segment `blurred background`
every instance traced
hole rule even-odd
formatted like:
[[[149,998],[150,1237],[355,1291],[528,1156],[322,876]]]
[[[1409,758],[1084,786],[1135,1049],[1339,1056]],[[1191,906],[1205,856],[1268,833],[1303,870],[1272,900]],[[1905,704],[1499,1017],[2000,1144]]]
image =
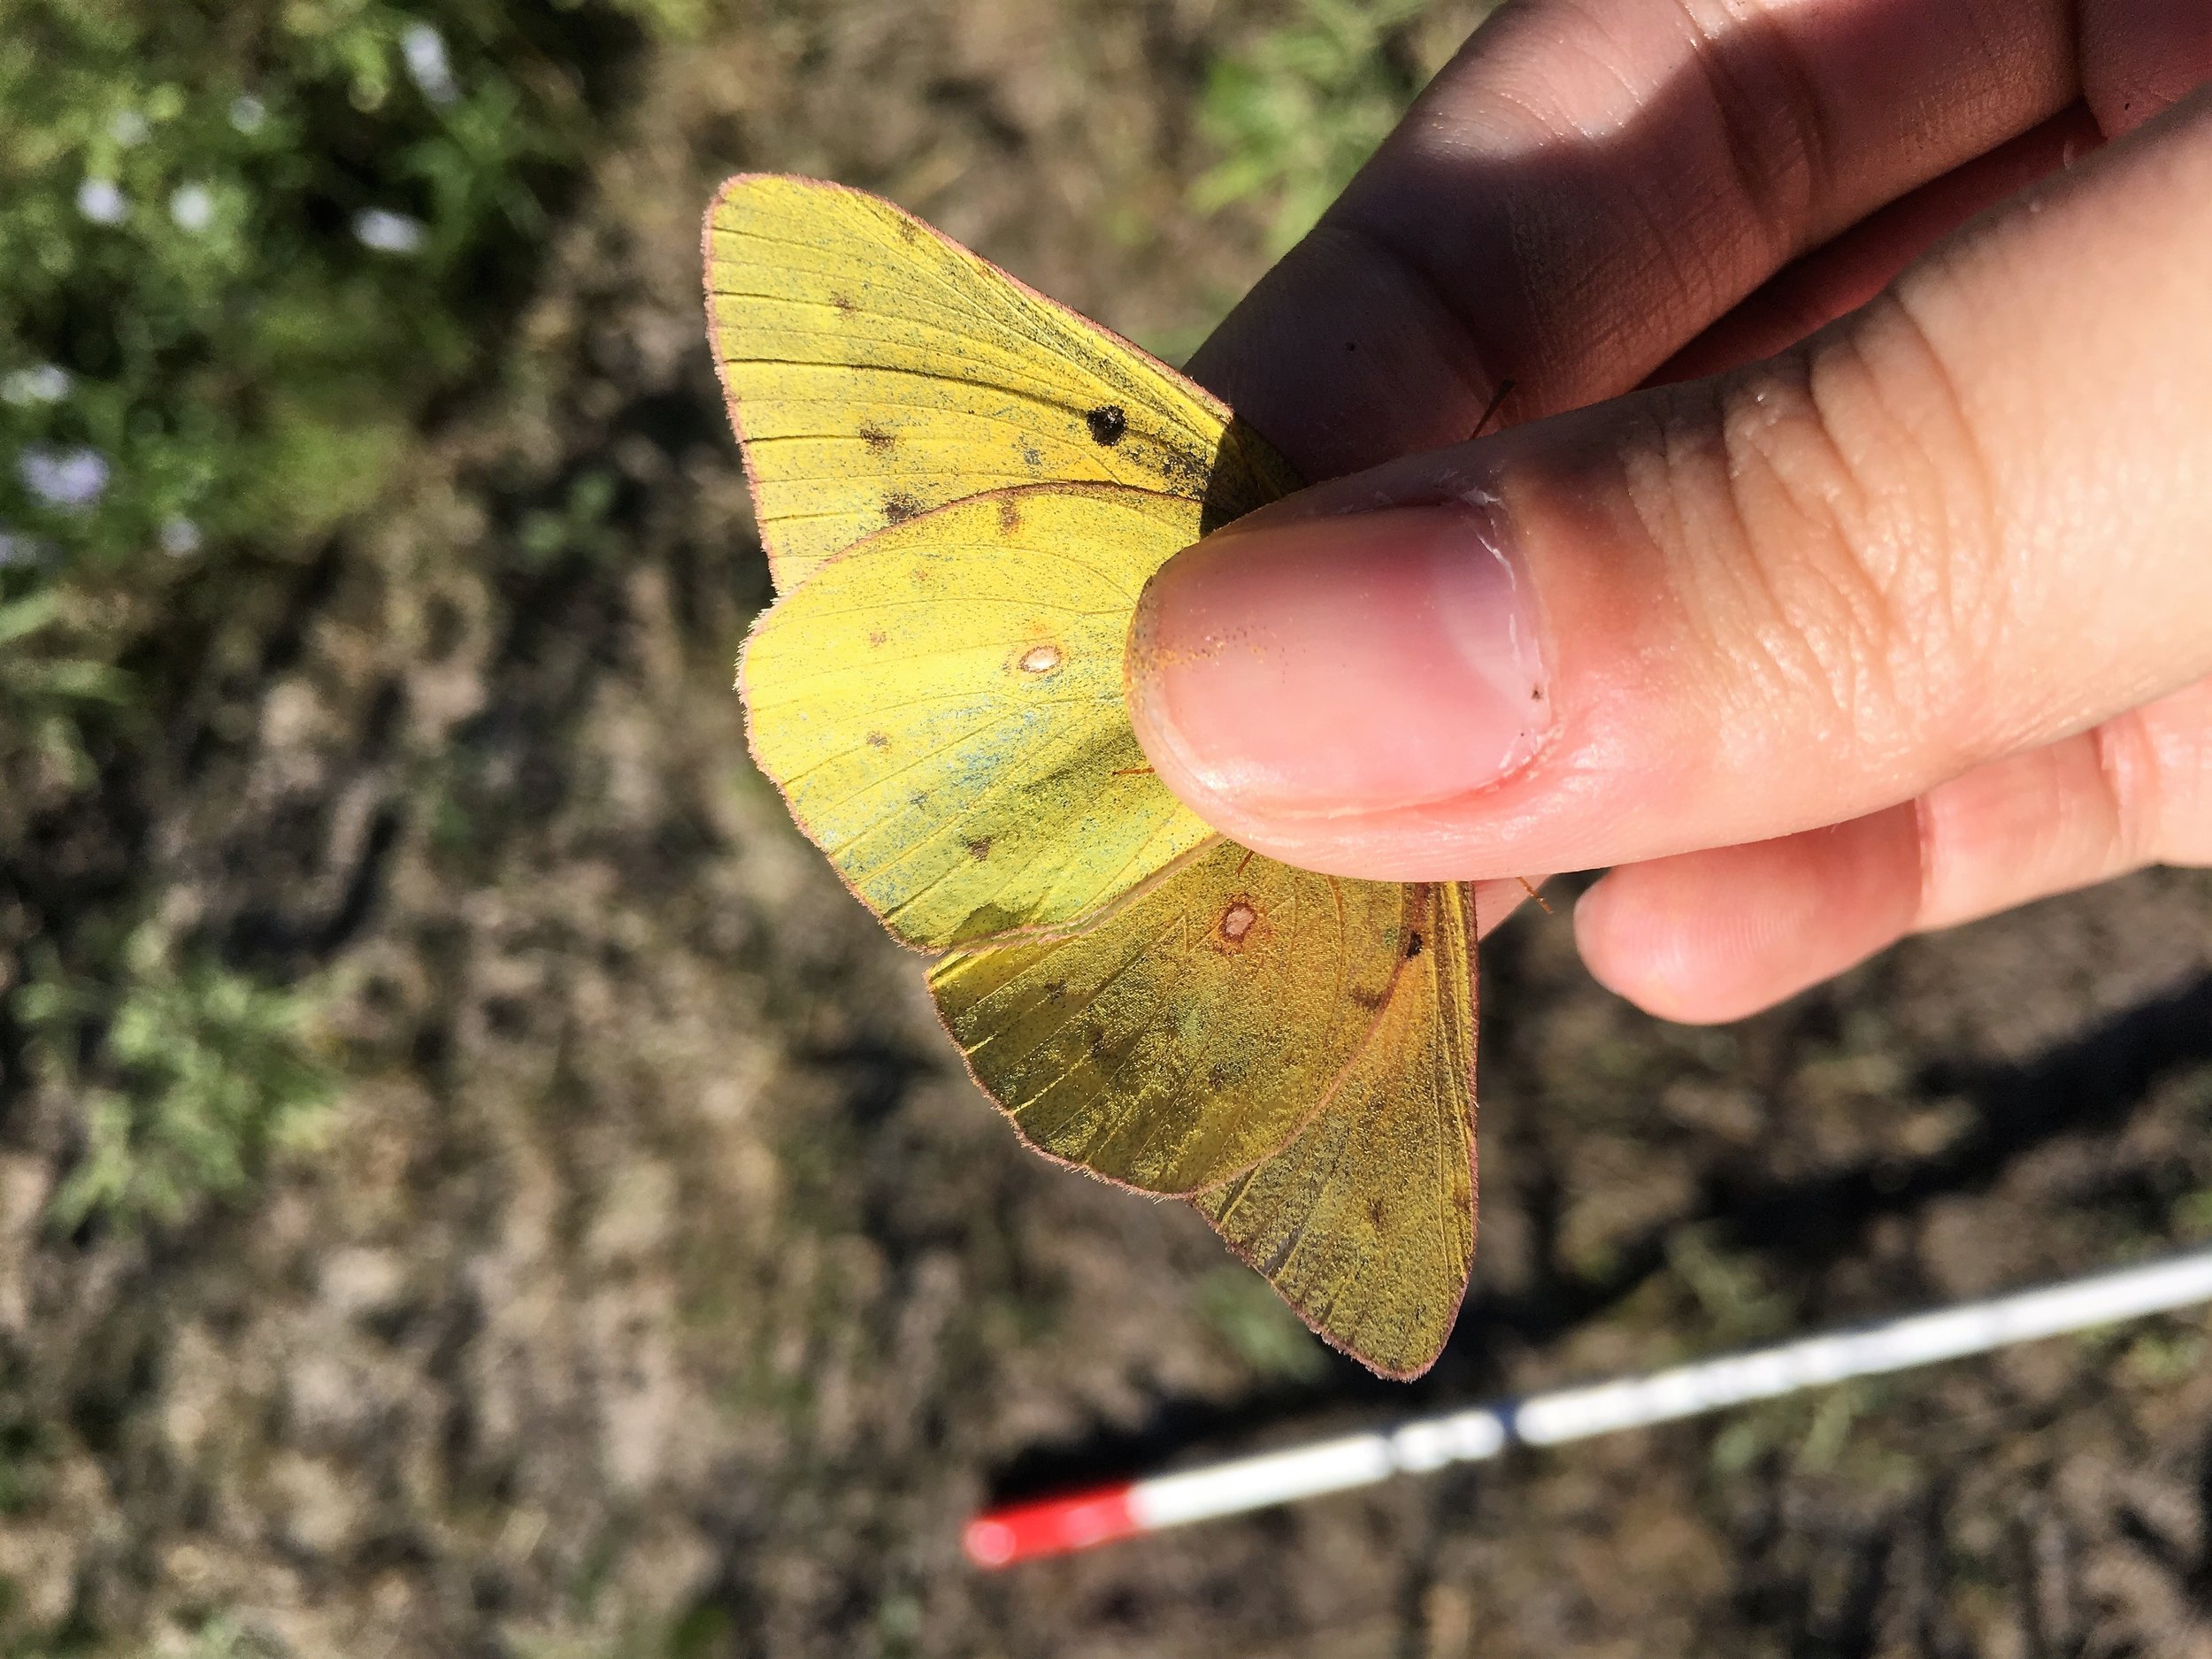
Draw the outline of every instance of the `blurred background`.
[[[842,893],[745,759],[729,664],[767,584],[703,338],[697,223],[715,181],[739,167],[806,171],[889,194],[1052,294],[1176,357],[1305,226],[1485,7],[1387,0],[0,0],[0,1655],[2108,1655],[2212,1653],[2212,1395],[2202,1317],[2180,1317],[981,1577],[959,1560],[957,1526],[976,1505],[2108,1264],[2212,1234],[2212,879],[2162,872],[1902,949],[1768,1017],[1723,1031],[1664,1027],[1596,991],[1576,966],[1565,917],[1521,916],[1483,956],[1482,1239],[1468,1311],[1433,1375],[1398,1388],[1324,1352],[1184,1206],[1148,1204],[1043,1164],[973,1092],[929,1013],[918,971]]]

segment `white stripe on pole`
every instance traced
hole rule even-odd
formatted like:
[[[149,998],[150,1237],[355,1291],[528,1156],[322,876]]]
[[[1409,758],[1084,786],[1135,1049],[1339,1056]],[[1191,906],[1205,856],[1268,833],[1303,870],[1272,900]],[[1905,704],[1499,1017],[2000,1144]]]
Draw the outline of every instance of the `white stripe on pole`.
[[[1854,1378],[1893,1371],[2212,1299],[2212,1251],[2146,1266],[1778,1346],[1739,1356],[1678,1367],[1646,1377],[1540,1395],[1522,1404],[1512,1423],[1517,1437],[1532,1445],[1544,1445],[1670,1420]]]
[[[1394,1432],[1363,1433],[1137,1481],[1128,1491],[1128,1506],[1139,1530],[1149,1531],[1253,1509],[1494,1456],[1513,1440],[1540,1446],[1669,1421],[1854,1378],[1896,1371],[2212,1301],[2212,1248],[2061,1284],[1666,1370],[1640,1378],[1571,1388],[1405,1424]]]
[[[1352,1436],[1282,1452],[1257,1455],[1141,1482],[1129,1493],[1132,1517],[1146,1530],[1180,1525],[1378,1482],[1395,1471],[1388,1438],[1379,1433]]]

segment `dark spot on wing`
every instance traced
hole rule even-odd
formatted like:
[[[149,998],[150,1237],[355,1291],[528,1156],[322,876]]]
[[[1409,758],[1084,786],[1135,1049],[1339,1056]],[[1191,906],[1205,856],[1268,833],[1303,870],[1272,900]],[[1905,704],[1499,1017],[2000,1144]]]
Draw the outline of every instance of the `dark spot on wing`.
[[[993,843],[991,838],[984,837],[967,841],[964,845],[971,857],[979,862],[987,860],[991,853]]]
[[[840,291],[832,291],[828,296],[828,303],[841,314],[849,316],[855,314],[858,309],[856,303],[850,296]]]
[[[887,525],[897,525],[919,515],[926,510],[918,499],[909,492],[895,491],[886,494],[882,499],[882,507]]]
[[[920,233],[919,227],[913,219],[901,216],[897,221],[898,233],[902,241],[911,243],[918,239]]]
[[[1064,1000],[1066,993],[1066,987],[1064,981],[1053,980],[1046,983],[1041,988],[1041,994],[1045,1002],[1056,1005]]]
[[[1379,1010],[1386,1000],[1386,995],[1381,991],[1363,987],[1353,987],[1346,992],[1347,997],[1357,1006],[1371,1012]]]
[[[1410,933],[1409,936],[1405,953],[1408,959],[1418,957],[1425,946],[1422,934],[1417,930]]]
[[[866,637],[870,647],[880,648],[887,643],[887,634],[884,630],[872,630]]]
[[[1233,1074],[1225,1062],[1216,1061],[1210,1068],[1207,1076],[1207,1087],[1209,1092],[1217,1094],[1222,1092],[1233,1079]]]
[[[1126,413],[1119,405],[1108,404],[1088,411],[1085,417],[1086,425],[1093,440],[1102,446],[1111,446],[1118,442],[1127,429]]]
[[[1384,1225],[1385,1208],[1383,1199],[1379,1195],[1371,1199],[1368,1207],[1368,1215],[1371,1225],[1379,1230]]]
[[[1033,469],[1041,468],[1043,463],[1041,451],[1033,445],[1024,444],[1021,449],[1021,455],[1025,465]]]
[[[1020,530],[1023,520],[1018,501],[1010,495],[1002,495],[997,502],[998,524],[1002,534],[1011,537]]]
[[[866,734],[865,742],[872,748],[880,750],[887,749],[890,745],[891,741],[887,733],[879,731],[872,731]]]
[[[897,440],[893,433],[878,425],[867,424],[859,428],[858,434],[870,449],[879,454],[888,452],[895,446]]]

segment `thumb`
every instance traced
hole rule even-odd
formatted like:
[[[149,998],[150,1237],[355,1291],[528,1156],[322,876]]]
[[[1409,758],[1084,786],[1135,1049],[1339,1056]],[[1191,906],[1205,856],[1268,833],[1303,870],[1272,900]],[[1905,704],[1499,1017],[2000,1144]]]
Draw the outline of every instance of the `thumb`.
[[[1778,836],[1898,803],[1981,762],[2065,736],[2212,672],[2212,96],[2202,96],[1950,239],[1871,303],[1782,357],[1711,380],[1646,392],[1313,489],[1187,549],[1157,572],[1139,604],[1128,655],[1132,718],[1159,775],[1213,826],[1274,856],[1339,873],[1416,879],[1591,867]]]

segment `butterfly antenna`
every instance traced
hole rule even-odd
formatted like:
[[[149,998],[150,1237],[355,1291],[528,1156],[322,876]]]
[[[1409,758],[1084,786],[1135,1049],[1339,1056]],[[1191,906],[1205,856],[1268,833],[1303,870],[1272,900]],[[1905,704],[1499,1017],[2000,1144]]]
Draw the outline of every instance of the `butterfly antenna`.
[[[1497,415],[1506,399],[1515,388],[1516,381],[1509,377],[1500,382],[1488,403],[1470,434],[1470,442],[1480,436]]]
[[[1547,915],[1555,914],[1551,907],[1543,898],[1535,886],[1525,877],[1515,878],[1523,887],[1528,897],[1535,902]]]

